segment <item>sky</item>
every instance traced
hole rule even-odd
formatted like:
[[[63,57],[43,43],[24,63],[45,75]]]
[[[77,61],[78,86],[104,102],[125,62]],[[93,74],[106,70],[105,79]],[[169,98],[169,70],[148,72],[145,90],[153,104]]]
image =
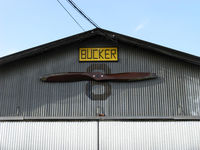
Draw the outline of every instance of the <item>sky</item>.
[[[130,36],[136,38],[185,52],[193,55],[200,56],[200,0],[73,0],[84,12],[102,28]],[[37,46],[83,32],[83,31],[70,17],[59,4],[56,0],[0,0],[0,57],[1,57]],[[83,27],[85,31],[95,28],[83,18],[68,4],[66,0],[60,0],[66,8]]]

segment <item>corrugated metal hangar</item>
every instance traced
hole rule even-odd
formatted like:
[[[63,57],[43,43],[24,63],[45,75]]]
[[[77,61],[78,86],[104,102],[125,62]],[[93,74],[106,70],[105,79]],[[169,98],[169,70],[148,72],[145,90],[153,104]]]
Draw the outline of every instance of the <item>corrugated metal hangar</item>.
[[[102,29],[96,27],[96,29],[53,42],[23,51],[15,54],[0,58],[0,150],[41,150],[45,149],[54,150],[70,149],[101,150],[133,149],[142,150],[200,150],[200,80],[200,58],[195,56],[120,34]]]

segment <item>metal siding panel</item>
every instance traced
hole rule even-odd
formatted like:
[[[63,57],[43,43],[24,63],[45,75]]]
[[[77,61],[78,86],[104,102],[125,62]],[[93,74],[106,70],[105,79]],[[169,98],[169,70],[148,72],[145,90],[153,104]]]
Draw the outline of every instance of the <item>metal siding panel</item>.
[[[119,62],[108,62],[96,63],[92,62],[88,63],[78,63],[78,47],[99,47],[108,46],[109,42],[103,41],[97,42],[98,38],[96,41],[85,41],[87,42],[60,48],[56,50],[17,62],[0,69],[0,86],[3,87],[0,91],[0,116],[17,116],[40,117],[92,117],[97,116],[97,111],[105,113],[106,116],[114,117],[163,116],[200,116],[200,102],[200,83],[199,78],[200,74],[200,70],[199,66],[191,65],[175,59],[136,47],[125,45],[119,42]],[[110,68],[112,73],[123,72],[134,72],[138,71],[143,72],[152,72],[157,73],[160,79],[137,82],[128,82],[122,83],[114,82],[110,82],[112,95],[105,100],[91,100],[86,94],[86,89],[87,81],[72,83],[43,83],[38,80],[43,75],[58,72],[84,72],[93,64],[103,64]],[[102,93],[105,89],[101,86],[92,87],[93,93]]]
[[[66,149],[75,150],[93,150],[97,149],[97,122],[0,122],[0,149],[3,150],[59,150],[68,150]]]
[[[200,122],[108,122],[100,122],[99,127],[99,133],[100,137],[99,146],[100,144],[99,150],[119,150],[123,149],[130,150],[136,149],[137,150],[200,150],[200,141],[199,143],[200,135]]]

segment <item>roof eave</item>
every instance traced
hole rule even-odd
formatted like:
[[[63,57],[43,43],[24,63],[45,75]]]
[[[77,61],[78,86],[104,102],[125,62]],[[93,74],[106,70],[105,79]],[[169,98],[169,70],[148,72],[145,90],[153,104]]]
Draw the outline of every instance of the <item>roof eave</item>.
[[[22,59],[28,57],[40,54],[57,47],[70,44],[81,41],[94,36],[99,35],[103,36],[108,39],[112,41],[121,42],[129,44],[140,47],[160,53],[168,56],[173,57],[192,64],[199,65],[200,65],[200,57],[192,55],[179,51],[169,48],[155,44],[141,40],[124,35],[106,30],[104,29],[97,28],[92,30],[91,30],[75,35],[62,39],[52,42],[42,45],[32,48],[26,50],[10,55],[0,58],[0,66],[8,63]]]

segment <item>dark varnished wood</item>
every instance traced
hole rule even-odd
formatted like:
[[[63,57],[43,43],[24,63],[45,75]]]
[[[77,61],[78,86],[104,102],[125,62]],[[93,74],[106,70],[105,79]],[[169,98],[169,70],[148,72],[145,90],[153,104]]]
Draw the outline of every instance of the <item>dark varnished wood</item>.
[[[155,73],[145,72],[131,72],[121,73],[109,74],[105,74],[98,72],[67,72],[69,73],[64,73],[54,74],[48,75],[41,78],[41,81],[48,82],[67,82],[84,81],[92,80],[99,81],[137,81],[151,79],[157,78],[157,76]]]

